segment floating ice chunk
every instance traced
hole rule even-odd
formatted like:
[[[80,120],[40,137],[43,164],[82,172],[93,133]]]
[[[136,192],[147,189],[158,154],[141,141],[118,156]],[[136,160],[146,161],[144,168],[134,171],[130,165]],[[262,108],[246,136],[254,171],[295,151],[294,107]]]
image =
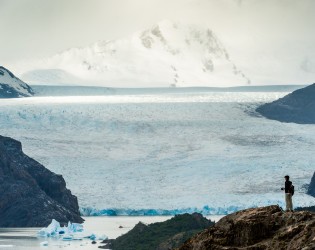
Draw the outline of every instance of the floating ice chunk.
[[[38,236],[49,237],[53,235],[57,235],[58,232],[61,231],[60,223],[57,221],[53,219],[51,223],[48,227],[44,228],[41,229],[37,234]]]
[[[48,241],[43,241],[45,242],[41,242],[40,245],[43,246],[48,246]]]
[[[94,241],[99,240],[107,240],[108,238],[105,234],[101,235],[93,234],[92,235],[90,238],[92,240],[96,240]]]
[[[78,236],[74,236],[73,239],[74,240],[83,240],[83,238]]]
[[[73,240],[73,237],[70,235],[66,235],[62,237],[62,240],[65,241],[69,241]]]
[[[100,235],[102,236],[97,237],[97,240],[106,240],[109,238],[104,234]]]
[[[97,235],[87,230],[84,230],[83,225],[77,223],[73,223],[69,222],[67,226],[61,227],[59,222],[53,219],[51,223],[48,227],[44,228],[43,228],[36,234],[40,237],[52,237],[58,240],[67,241],[78,240],[82,240],[85,238],[89,238],[92,240],[104,240],[109,238],[105,235]],[[44,243],[43,241],[41,244]]]
[[[72,223],[72,225],[69,221],[68,226],[68,230],[74,232],[82,232],[83,230],[83,225],[76,223]]]

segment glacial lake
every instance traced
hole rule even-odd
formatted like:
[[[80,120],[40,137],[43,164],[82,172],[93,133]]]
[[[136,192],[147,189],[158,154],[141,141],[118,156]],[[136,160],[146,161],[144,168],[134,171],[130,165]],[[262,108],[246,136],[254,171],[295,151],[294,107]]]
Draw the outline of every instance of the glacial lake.
[[[37,238],[37,232],[42,228],[0,228],[0,249],[17,250],[55,249],[67,249],[71,250],[74,249],[95,250],[99,249],[98,246],[103,245],[99,241],[94,245],[90,239],[71,241],[54,240],[49,238]],[[84,217],[85,221],[84,224],[84,229],[100,235],[105,234],[111,239],[114,239],[130,230],[140,221],[146,224],[165,221],[171,218],[171,216],[97,216],[95,217]],[[207,218],[213,221],[217,221],[224,216],[215,215],[213,216],[207,216]],[[48,246],[41,246],[40,243],[48,240]],[[122,226],[122,228],[118,227]]]

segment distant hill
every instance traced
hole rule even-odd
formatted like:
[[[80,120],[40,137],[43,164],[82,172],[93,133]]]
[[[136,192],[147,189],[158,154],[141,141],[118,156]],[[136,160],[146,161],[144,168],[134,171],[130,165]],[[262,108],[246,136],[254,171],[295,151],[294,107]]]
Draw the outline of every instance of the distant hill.
[[[32,96],[34,93],[31,87],[24,82],[22,81],[18,78],[14,76],[14,74],[5,68],[1,66],[0,67],[0,98],[8,98],[27,97]]]
[[[99,248],[109,248],[116,250],[145,250],[152,249],[165,250],[172,249],[178,247],[186,240],[195,234],[213,225],[213,222],[205,218],[200,214],[195,213],[191,215],[189,214],[177,215],[171,219],[164,222],[155,223],[148,225],[146,225],[140,222],[129,232],[117,238],[116,240],[107,241],[103,242],[109,244]]]
[[[283,122],[292,122],[302,124],[315,124],[315,84],[299,89],[284,97],[271,103],[267,103],[257,108],[256,111],[262,115],[269,119],[276,120]]]

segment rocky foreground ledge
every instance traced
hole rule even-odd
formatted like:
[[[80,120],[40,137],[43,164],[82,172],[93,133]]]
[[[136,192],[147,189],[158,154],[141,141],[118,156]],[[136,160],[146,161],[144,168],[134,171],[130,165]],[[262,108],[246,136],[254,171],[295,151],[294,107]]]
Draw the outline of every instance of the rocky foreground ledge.
[[[267,207],[255,208],[243,210],[226,216],[213,226],[197,234],[185,242],[179,249],[185,250],[226,249],[250,249],[254,250],[265,249],[301,249],[306,250],[315,249],[315,213],[305,211],[297,212],[283,212],[279,206],[269,206]]]
[[[62,176],[51,172],[39,163],[23,153],[21,143],[11,138],[0,136],[0,227],[43,227],[49,225],[53,218],[63,224],[70,222],[82,223],[83,219],[80,217],[77,197],[71,194],[70,190],[67,189],[65,181]]]

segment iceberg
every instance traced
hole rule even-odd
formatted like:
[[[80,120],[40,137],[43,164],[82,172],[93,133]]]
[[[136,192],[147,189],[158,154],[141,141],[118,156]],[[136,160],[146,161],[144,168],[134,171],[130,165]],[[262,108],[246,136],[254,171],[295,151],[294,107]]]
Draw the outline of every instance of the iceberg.
[[[48,246],[48,241],[43,241],[45,242],[41,242],[40,245],[43,246]]]
[[[82,224],[68,222],[68,225],[66,226],[61,227],[59,222],[54,219],[53,219],[50,225],[45,228],[42,228],[37,234],[38,237],[44,237],[46,238],[51,237],[55,239],[64,241],[83,240],[84,238],[88,238],[92,240],[105,240],[109,238],[105,235],[98,235],[91,232],[87,230],[84,230],[84,228]]]

